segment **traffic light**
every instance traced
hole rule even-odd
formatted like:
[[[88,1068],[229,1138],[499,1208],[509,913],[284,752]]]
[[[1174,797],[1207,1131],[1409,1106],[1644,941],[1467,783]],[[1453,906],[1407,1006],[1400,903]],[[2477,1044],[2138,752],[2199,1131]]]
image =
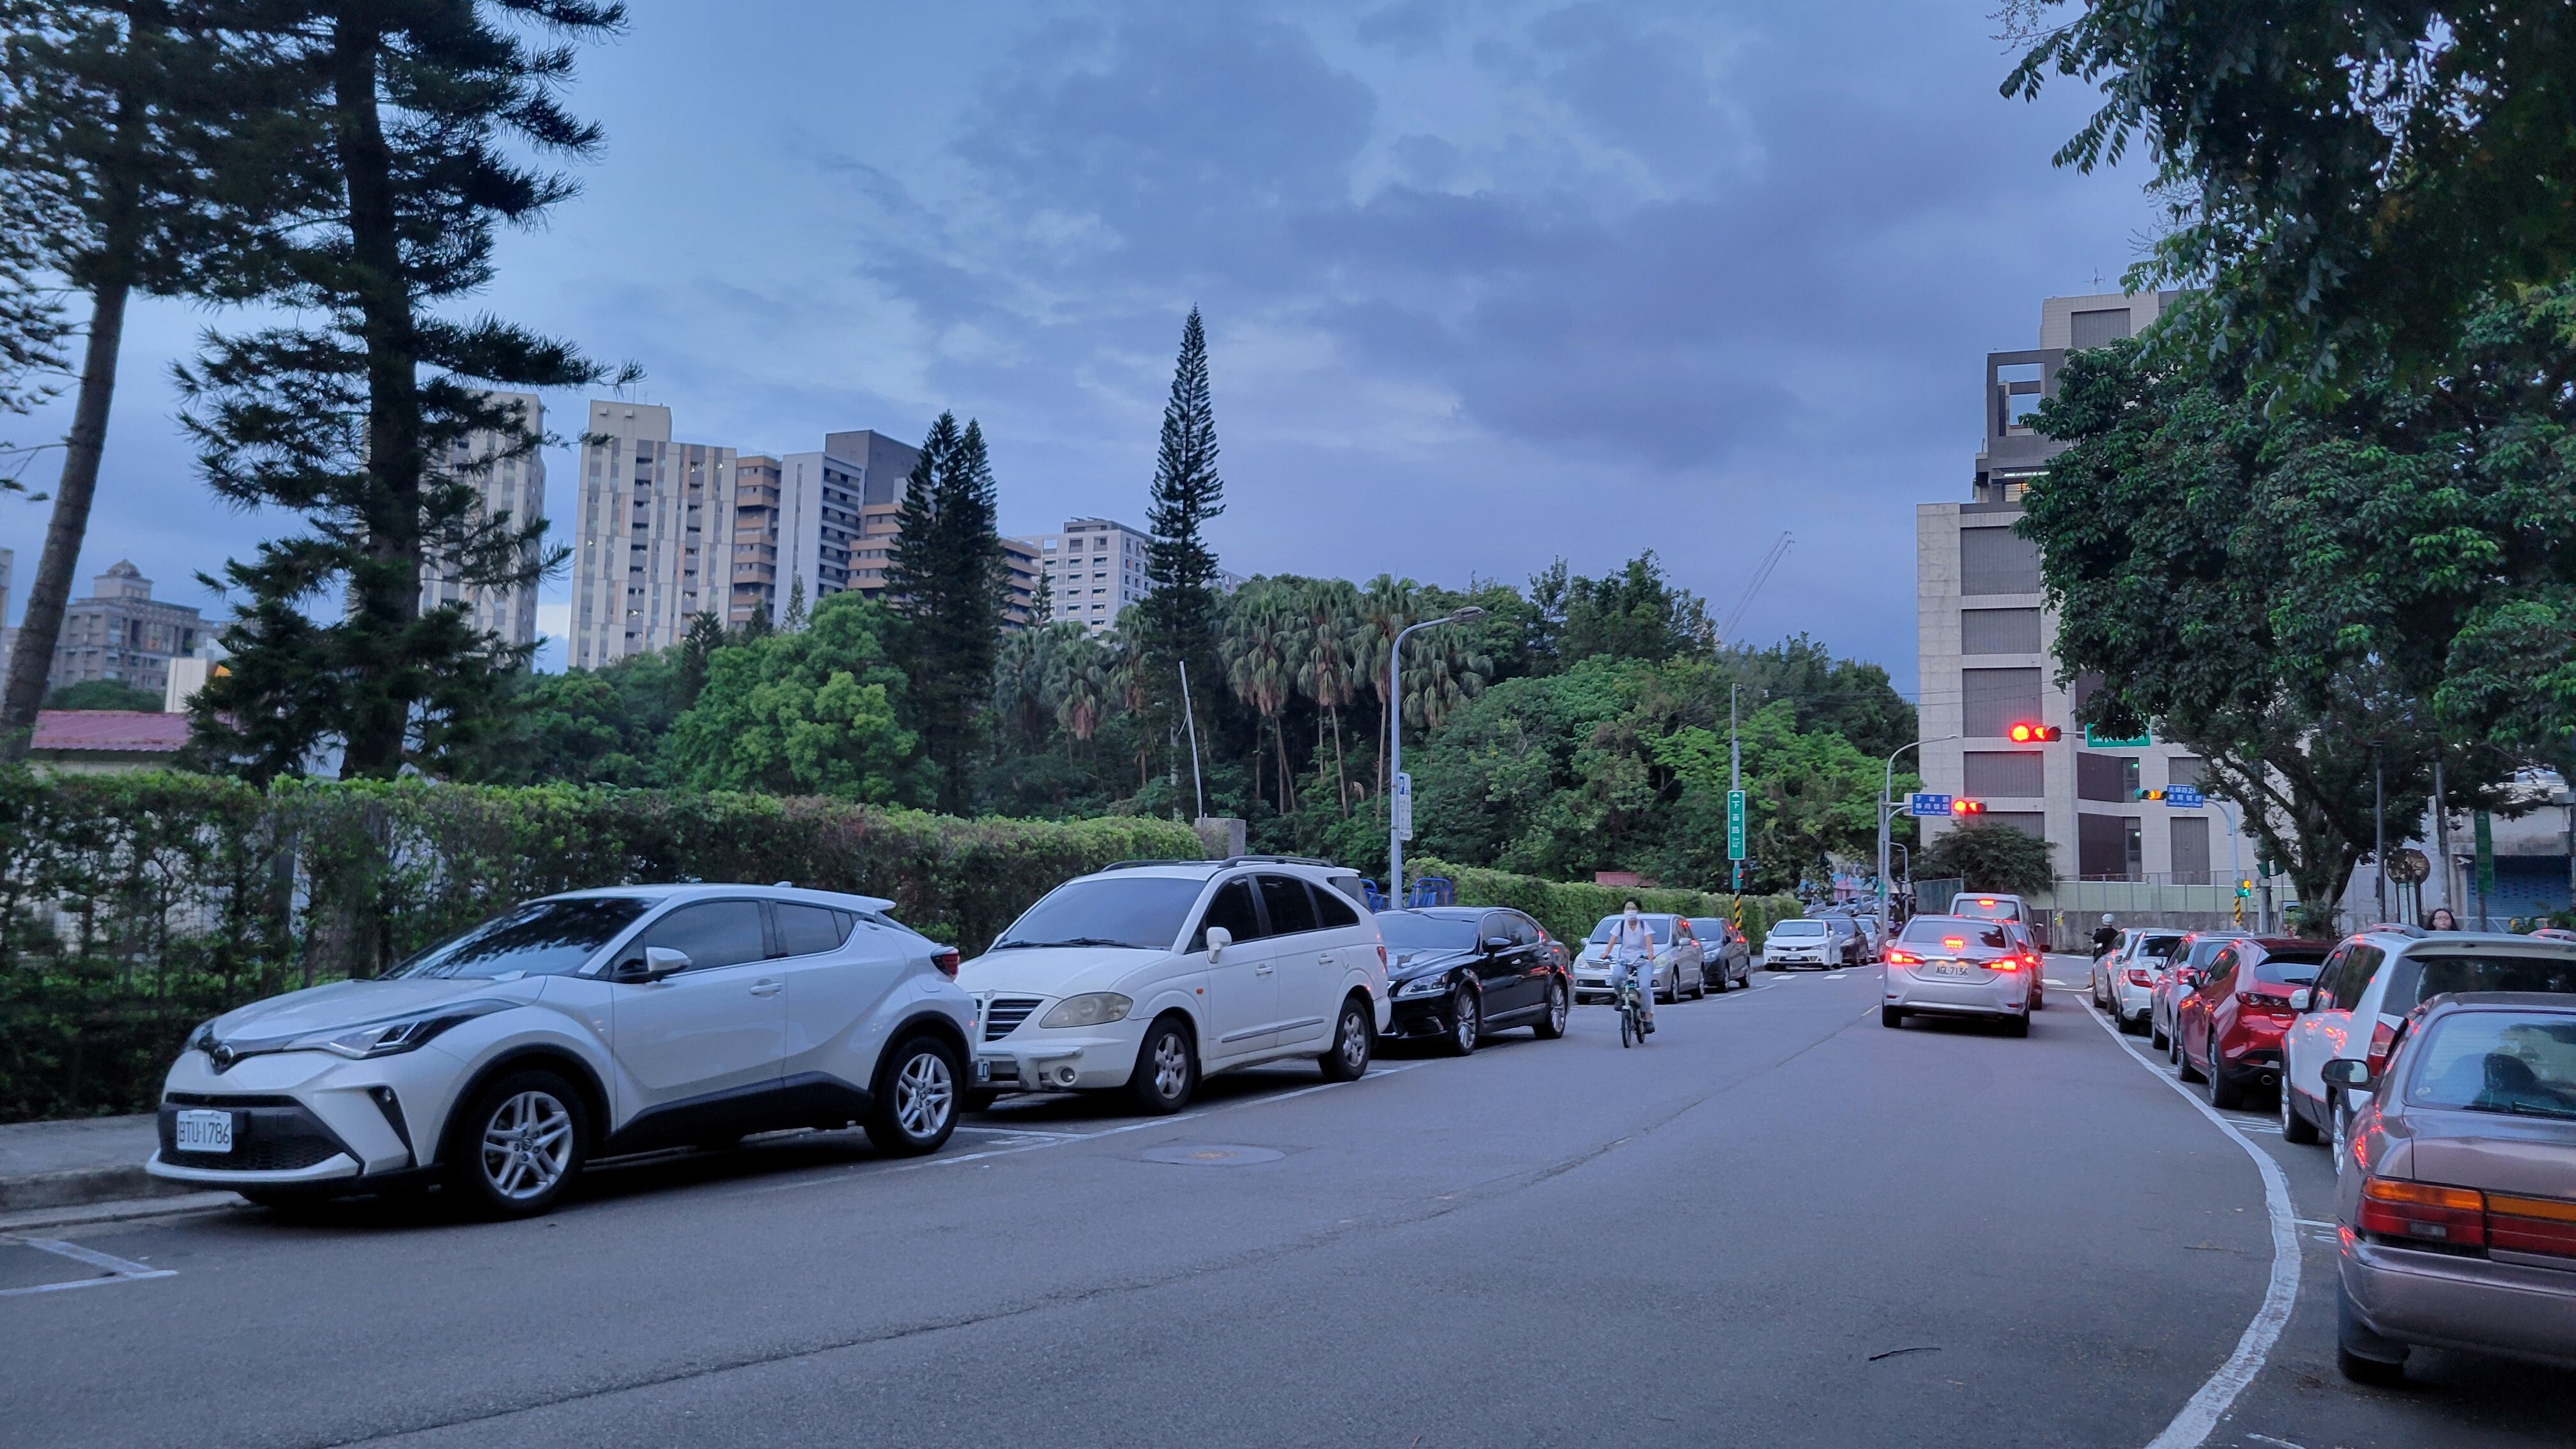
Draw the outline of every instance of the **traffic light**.
[[[1964,817],[1984,814],[1985,808],[1983,801],[1965,797],[1954,797],[1951,804],[1951,812],[1954,817]]]
[[[2133,792],[2133,798],[2138,801],[2147,802],[2159,802],[2166,799],[2167,791],[2163,788],[2139,789]]]
[[[2062,729],[2035,722],[2016,722],[2010,726],[2008,733],[2010,739],[2017,743],[2053,742],[2062,738]]]

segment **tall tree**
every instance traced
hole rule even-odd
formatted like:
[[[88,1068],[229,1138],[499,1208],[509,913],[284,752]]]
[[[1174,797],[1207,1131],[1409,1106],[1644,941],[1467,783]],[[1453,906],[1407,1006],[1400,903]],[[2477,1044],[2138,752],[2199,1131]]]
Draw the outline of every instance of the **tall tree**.
[[[1185,322],[1172,386],[1163,418],[1148,513],[1147,575],[1152,590],[1137,607],[1136,645],[1139,677],[1155,706],[1154,727],[1169,738],[1182,728],[1180,670],[1185,666],[1197,684],[1195,696],[1201,707],[1200,730],[1212,733],[1225,675],[1218,652],[1218,565],[1201,530],[1223,512],[1223,484],[1217,470],[1217,448],[1203,322],[1195,306]]]
[[[675,722],[665,750],[672,778],[693,788],[826,796],[875,803],[915,805],[927,802],[936,788],[935,769],[921,757],[919,736],[901,724],[906,680],[883,644],[892,622],[879,604],[851,591],[827,596],[817,604],[808,627],[718,651],[711,660],[708,681],[695,704]]]
[[[304,513],[308,533],[263,544],[252,562],[228,562],[224,578],[247,599],[223,637],[232,665],[195,698],[194,727],[209,750],[257,777],[295,770],[319,748],[340,745],[343,777],[390,777],[409,764],[431,769],[490,732],[511,705],[506,686],[526,652],[472,626],[457,607],[420,608],[423,567],[436,565],[475,587],[527,587],[562,557],[544,546],[541,523],[482,511],[479,472],[540,445],[530,421],[482,389],[571,387],[623,376],[562,344],[489,316],[461,320],[440,312],[490,282],[498,227],[531,224],[575,190],[569,178],[521,159],[591,155],[602,133],[566,113],[556,99],[572,72],[571,40],[602,37],[623,26],[624,7],[581,0],[272,0],[248,13],[276,73],[303,85],[293,104],[305,130],[273,163],[304,178],[311,205],[294,232],[291,273],[263,298],[291,318],[250,334],[214,336],[179,377],[202,469],[219,496],[242,506]],[[470,463],[461,446],[476,431],[497,434],[509,444]],[[332,610],[327,623],[306,614],[320,600]]]
[[[1357,588],[1343,580],[1308,580],[1299,591],[1298,688],[1319,710],[1316,756],[1319,766],[1324,750],[1323,725],[1330,720],[1337,814],[1348,815],[1350,802],[1339,714],[1358,692],[1361,674],[1360,650],[1367,636]]]
[[[0,278],[0,377],[51,361],[59,319],[34,274],[49,274],[88,303],[75,400],[48,527],[0,701],[0,757],[17,758],[42,701],[95,493],[109,423],[126,310],[133,293],[234,298],[257,287],[280,191],[253,178],[255,153],[292,129],[274,73],[254,63],[236,36],[182,20],[180,6],[153,0],[0,0],[0,154],[8,178],[0,188],[0,261],[12,275]]]
[[[971,419],[961,432],[952,413],[943,412],[933,424],[909,477],[887,569],[887,597],[905,626],[899,635],[898,656],[910,679],[915,722],[941,775],[940,809],[962,815],[971,807],[971,763],[980,722],[978,704],[990,689],[1007,603],[1007,576],[997,525],[997,492],[979,425]]]
[[[1285,746],[1281,715],[1298,688],[1305,621],[1293,584],[1264,579],[1247,586],[1227,603],[1221,646],[1229,686],[1271,732],[1277,747],[1278,808],[1283,815],[1297,810],[1293,771]],[[1256,735],[1256,783],[1258,778],[1258,744]]]

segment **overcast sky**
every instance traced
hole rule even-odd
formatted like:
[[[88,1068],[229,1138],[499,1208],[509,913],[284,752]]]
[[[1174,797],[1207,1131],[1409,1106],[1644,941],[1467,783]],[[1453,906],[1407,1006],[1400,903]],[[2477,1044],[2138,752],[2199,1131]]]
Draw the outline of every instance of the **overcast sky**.
[[[872,428],[915,439],[942,407],[982,419],[999,475],[1005,532],[1039,532],[1077,514],[1142,521],[1160,410],[1185,310],[1205,309],[1228,510],[1210,532],[1234,571],[1522,580],[1556,555],[1595,575],[1648,547],[1722,616],[1781,530],[1797,540],[1737,632],[1760,643],[1800,629],[1889,667],[1910,694],[1915,673],[1912,504],[1965,496],[1977,441],[1982,353],[2035,345],[2040,297],[2092,290],[2133,261],[2152,218],[2135,170],[2087,178],[2048,165],[2091,99],[2066,85],[2036,106],[1998,98],[2008,59],[1984,0],[1624,3],[822,3],[637,1],[628,35],[584,52],[571,106],[606,125],[608,147],[543,229],[509,239],[489,307],[647,371],[632,397],[673,407],[679,438],[765,452],[816,448],[825,430]],[[130,326],[113,433],[80,578],[130,556],[166,596],[217,608],[194,578],[282,525],[211,501],[172,423],[168,366],[214,318],[177,304],[145,303]],[[16,549],[15,622],[42,538],[45,506],[0,502],[0,545]],[[550,513],[572,516],[574,466],[551,452]],[[549,397],[551,426],[577,432],[582,398]],[[567,583],[553,581],[541,618],[559,632]],[[56,413],[7,429],[22,440],[62,426]]]

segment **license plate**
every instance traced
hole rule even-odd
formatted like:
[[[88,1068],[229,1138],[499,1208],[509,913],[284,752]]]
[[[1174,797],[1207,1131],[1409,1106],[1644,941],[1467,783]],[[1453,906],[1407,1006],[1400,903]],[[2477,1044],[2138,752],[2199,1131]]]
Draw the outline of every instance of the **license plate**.
[[[215,1154],[229,1154],[233,1149],[233,1114],[218,1110],[181,1110],[176,1114],[175,1145],[181,1151]]]
[[[1931,968],[1933,974],[1945,976],[1964,976],[1971,970],[1967,965],[1960,963],[1936,963]]]

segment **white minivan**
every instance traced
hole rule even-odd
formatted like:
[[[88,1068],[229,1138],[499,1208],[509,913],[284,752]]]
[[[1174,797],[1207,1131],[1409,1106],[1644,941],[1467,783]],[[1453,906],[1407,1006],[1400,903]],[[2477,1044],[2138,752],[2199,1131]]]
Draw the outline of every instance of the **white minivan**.
[[[1277,857],[1239,857],[1213,862],[1149,861],[1120,865],[1066,882],[1036,903],[958,975],[977,1011],[970,1109],[1009,1091],[1124,1091],[1137,1109],[1157,1115],[1181,1110],[1206,1074],[1300,1055],[1318,1060],[1327,1079],[1348,1081],[1364,1073],[1390,1014],[1385,952],[1355,875],[1322,861]]]

